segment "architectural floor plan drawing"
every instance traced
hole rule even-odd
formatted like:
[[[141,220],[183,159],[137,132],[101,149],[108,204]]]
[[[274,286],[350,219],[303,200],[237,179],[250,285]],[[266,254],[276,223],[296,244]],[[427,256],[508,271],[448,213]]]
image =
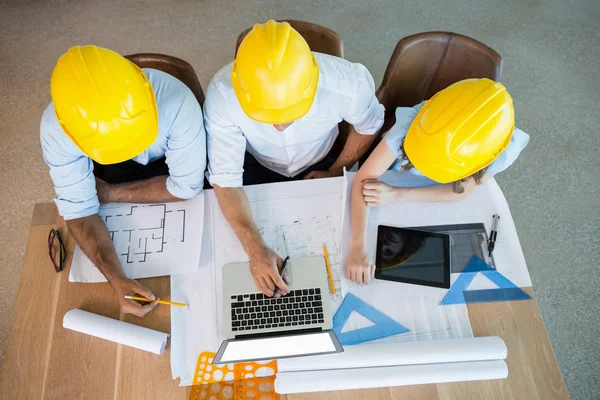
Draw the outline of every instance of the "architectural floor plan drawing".
[[[162,253],[169,244],[175,242],[185,242],[185,233],[186,209],[167,209],[167,204],[153,204],[149,205],[130,205],[128,211],[124,213],[123,206],[105,207],[98,213],[105,223],[108,229],[118,254],[124,257],[127,264],[147,262],[153,253]]]
[[[192,271],[198,268],[204,211],[204,195],[202,194],[193,199],[182,202],[150,204],[109,203],[101,205],[98,215],[106,225],[115,247],[121,266],[128,277],[135,278],[177,274],[183,271]],[[76,247],[69,280],[75,281],[90,282],[104,281],[102,274],[83,253],[80,248]]]

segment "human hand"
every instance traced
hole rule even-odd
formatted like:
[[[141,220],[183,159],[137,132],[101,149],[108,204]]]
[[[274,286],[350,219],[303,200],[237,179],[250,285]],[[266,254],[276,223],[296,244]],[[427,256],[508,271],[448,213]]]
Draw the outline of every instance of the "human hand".
[[[373,275],[375,268],[374,264],[369,260],[363,246],[353,246],[350,250],[346,264],[346,277],[353,282],[359,283],[369,284]]]
[[[337,176],[341,176],[341,175],[335,172],[327,171],[311,171],[303,178],[306,179],[313,179],[328,178]]]
[[[398,189],[390,186],[377,180],[365,180],[363,183],[363,194],[364,200],[367,206],[374,207],[391,203],[398,200]]]
[[[290,290],[280,275],[279,271],[284,261],[274,252],[270,248],[264,247],[255,255],[250,257],[250,269],[256,285],[261,292],[267,296],[272,297],[276,286],[280,289],[275,297],[288,294]]]
[[[96,177],[95,179],[96,183],[96,189],[98,198],[101,204],[102,203],[106,203],[111,202],[110,197],[111,185],[105,181],[101,179]]]
[[[135,315],[141,318],[151,311],[156,307],[157,303],[156,301],[142,305],[133,300],[125,299],[124,295],[140,295],[148,299],[155,300],[155,297],[152,292],[140,284],[135,280],[124,277],[112,281],[111,284],[117,295],[120,305],[121,312]]]

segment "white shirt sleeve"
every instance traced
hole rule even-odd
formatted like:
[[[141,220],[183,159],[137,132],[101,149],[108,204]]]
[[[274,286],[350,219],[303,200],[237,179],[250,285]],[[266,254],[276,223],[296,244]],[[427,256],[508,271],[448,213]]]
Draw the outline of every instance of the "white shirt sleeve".
[[[208,177],[210,183],[222,187],[241,187],[243,182],[243,167],[246,148],[246,140],[240,128],[232,121],[228,104],[213,81],[209,85],[206,96],[205,107],[205,123],[207,134],[207,145],[209,162]]]
[[[167,189],[173,196],[183,199],[189,199],[200,193],[203,187],[206,164],[206,136],[201,108],[191,91],[190,91],[178,108],[177,114],[170,129],[165,152],[166,162],[169,168],[169,175],[166,182]]]
[[[384,106],[380,104],[375,94],[375,88],[373,79],[366,67],[361,64],[353,64],[355,71],[356,77],[353,100],[347,114],[343,119],[352,125],[360,134],[369,135],[375,134],[380,129],[384,122],[384,115],[385,111]]]
[[[93,163],[71,140],[64,132],[58,123],[54,111],[53,104],[49,104],[42,117],[40,128],[40,139],[44,160],[50,169],[50,175],[54,185],[56,196],[54,200],[60,214],[65,220],[69,220],[86,217],[97,213],[99,208],[99,202],[96,191],[95,180],[93,173]]]

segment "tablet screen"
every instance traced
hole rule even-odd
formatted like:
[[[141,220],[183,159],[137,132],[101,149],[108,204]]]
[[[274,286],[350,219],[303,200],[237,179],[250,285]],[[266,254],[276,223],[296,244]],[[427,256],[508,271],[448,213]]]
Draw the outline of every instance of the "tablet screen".
[[[375,278],[445,288],[450,288],[450,247],[448,235],[402,228],[379,226],[377,240],[376,267]]]

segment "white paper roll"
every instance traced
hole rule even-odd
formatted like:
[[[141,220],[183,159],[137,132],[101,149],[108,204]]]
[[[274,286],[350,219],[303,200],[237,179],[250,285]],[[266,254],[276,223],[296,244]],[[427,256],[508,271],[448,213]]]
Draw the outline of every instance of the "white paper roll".
[[[492,361],[481,361],[398,366],[363,368],[354,368],[316,371],[285,372],[277,374],[275,382],[275,391],[280,394],[298,393],[383,387],[450,382],[502,379],[508,377],[508,369],[506,364],[502,359]]]
[[[128,346],[157,354],[161,354],[165,349],[167,342],[168,334],[102,316],[77,309],[69,310],[64,316],[63,321],[63,327],[72,330]]]
[[[473,361],[494,360],[505,359],[507,354],[506,346],[502,339],[496,336],[460,339],[433,340],[417,342],[374,342],[344,347],[344,353],[297,358],[283,359],[278,361],[278,369],[281,372],[341,369],[348,367],[357,368],[410,365]]]

